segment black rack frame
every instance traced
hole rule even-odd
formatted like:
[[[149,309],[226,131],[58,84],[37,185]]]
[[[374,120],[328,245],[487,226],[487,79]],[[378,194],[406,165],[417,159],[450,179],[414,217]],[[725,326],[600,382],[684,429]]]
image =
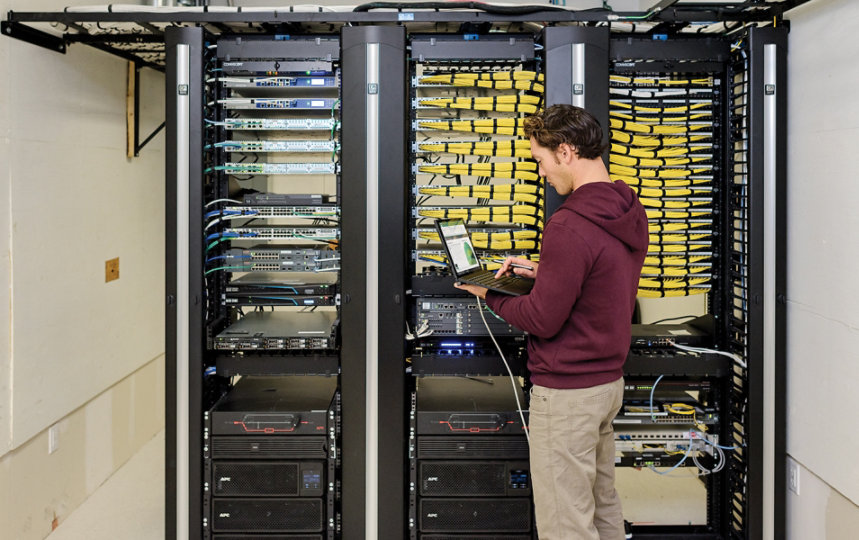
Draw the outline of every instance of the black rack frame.
[[[719,232],[735,241],[744,226],[747,234],[720,263],[719,275],[726,285],[709,299],[712,311],[729,314],[717,326],[717,343],[727,350],[744,354],[750,369],[742,374],[724,357],[642,359],[631,357],[626,369],[629,374],[714,377],[720,381],[721,412],[729,418],[719,438],[748,444],[739,455],[731,458],[724,493],[708,495],[708,512],[722,517],[717,526],[653,526],[636,530],[636,538],[752,539],[784,536],[785,440],[784,369],[774,369],[764,356],[766,346],[777,359],[784,356],[785,242],[782,234],[773,243],[764,235],[768,227],[785,228],[784,180],[786,143],[784,129],[767,139],[760,128],[772,113],[783,123],[786,107],[786,39],[785,12],[810,0],[774,2],[737,2],[727,5],[677,4],[675,0],[662,0],[645,13],[613,13],[600,10],[574,11],[563,9],[503,13],[468,3],[465,11],[453,11],[454,4],[421,5],[372,4],[352,13],[250,12],[197,11],[158,13],[9,12],[1,33],[64,54],[71,43],[83,43],[133,62],[136,70],[146,67],[164,71],[179,44],[190,44],[191,72],[201,71],[205,36],[242,33],[253,35],[300,33],[323,27],[330,33],[342,33],[357,71],[348,76],[362,81],[365,61],[359,46],[373,40],[387,50],[387,65],[405,67],[407,31],[421,31],[424,23],[451,22],[446,32],[531,31],[538,27],[554,37],[587,39],[591,51],[610,46],[613,52],[635,45],[640,56],[665,62],[706,54],[713,67],[726,68],[723,140],[736,141],[740,132],[748,144],[745,156],[726,148],[723,157],[726,172],[745,164],[745,178],[721,192],[723,207],[749,211],[742,219],[727,214],[720,217]],[[167,94],[167,231],[185,226],[176,216],[186,219],[190,228],[189,263],[183,266],[176,235],[167,235],[167,448],[177,448],[177,327],[181,303],[187,307],[189,333],[187,397],[189,419],[201,418],[205,389],[201,375],[205,348],[202,271],[201,217],[202,186],[193,182],[186,209],[177,203],[177,105],[175,92]],[[367,372],[362,360],[367,338],[362,333],[367,297],[357,293],[345,297],[342,357],[344,539],[361,538],[365,527],[365,459]],[[397,339],[381,347],[378,396],[386,429],[378,463],[405,461],[407,391],[402,368],[404,345]],[[363,173],[356,171],[344,185],[343,221],[352,223],[342,260],[356,271],[344,277],[344,289],[359,292],[366,282],[366,197]],[[390,273],[379,276],[378,303],[388,310],[377,321],[384,332],[399,336],[405,320],[405,270],[394,264]],[[404,530],[405,508],[402,496],[406,473],[399,469],[379,482],[387,506],[379,511],[381,537],[394,538]],[[386,223],[381,230],[379,260],[406,261],[405,213],[393,212],[376,216]],[[405,148],[389,164],[383,194],[389,207],[407,208]],[[344,91],[344,126],[359,137],[366,122],[364,84]],[[691,23],[721,19],[740,48],[731,52],[724,37],[682,32]],[[746,68],[747,122],[737,126],[733,75]],[[188,152],[202,156],[202,122],[199,112],[191,114]],[[176,456],[167,451],[167,508],[176,507]],[[367,148],[344,148],[342,159],[355,171],[365,170]],[[392,115],[383,126],[401,142],[408,139],[405,119]],[[113,34],[92,33],[90,24],[133,24],[138,28]],[[201,429],[192,421],[187,432],[189,454],[200,455]],[[385,88],[391,109],[407,96],[403,70],[403,88]],[[764,68],[774,47],[778,65],[775,82],[764,78]],[[615,21],[648,23],[623,34],[611,33]],[[192,529],[203,516],[200,501],[192,497],[189,519]],[[774,279],[766,274],[765,248],[775,251]],[[176,516],[170,511],[165,518],[168,538],[176,537]],[[588,88],[588,107],[603,107],[598,89]],[[766,514],[759,495],[771,489],[772,509]],[[202,164],[191,159],[190,178],[202,178]],[[57,35],[38,28],[46,22],[65,26]],[[775,343],[765,346],[762,338],[770,325],[775,329]],[[337,357],[325,357],[322,372],[336,370]],[[166,70],[168,90],[177,88],[176,73]],[[202,100],[192,92],[190,110],[202,111]],[[762,183],[765,175],[775,175],[776,193]],[[189,470],[189,485],[200,484],[200,471]],[[314,360],[302,359],[295,372],[306,372]],[[775,194],[775,216],[763,205]],[[769,288],[774,287],[774,306],[765,307]],[[756,28],[755,24],[775,21],[776,28]],[[737,395],[748,396],[747,406],[730,397]],[[560,95],[548,102],[564,102],[572,96]],[[396,11],[367,11],[386,6]]]

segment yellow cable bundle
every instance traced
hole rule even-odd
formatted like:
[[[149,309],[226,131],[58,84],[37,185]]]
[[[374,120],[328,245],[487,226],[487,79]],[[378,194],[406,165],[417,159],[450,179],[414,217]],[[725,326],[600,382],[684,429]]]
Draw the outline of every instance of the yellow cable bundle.
[[[542,212],[538,207],[530,205],[512,205],[506,206],[462,207],[438,208],[424,209],[418,207],[418,215],[422,217],[441,218],[460,218],[472,222],[516,223],[535,226],[542,218]]]
[[[418,168],[419,172],[428,173],[465,175],[485,177],[504,178],[512,178],[529,181],[535,181],[539,179],[536,162],[519,161],[517,162],[494,163],[451,164],[445,165],[425,165]]]
[[[472,232],[471,236],[474,247],[481,249],[506,250],[516,249],[517,250],[532,250],[538,248],[538,235],[537,231],[526,229],[512,231],[492,233],[480,232]],[[439,241],[438,232],[431,230],[418,232],[420,238],[438,242]]]
[[[671,86],[686,85],[713,86],[713,78],[683,79],[682,80],[657,77],[638,77],[634,78],[618,75],[610,75],[610,81],[619,83],[641,85],[658,85]]]
[[[535,113],[541,100],[538,96],[522,95],[501,95],[503,96],[459,98],[430,98],[420,100],[420,104],[437,107],[446,108],[492,111],[517,112],[522,112],[530,114]]]
[[[434,84],[458,87],[473,87],[486,88],[500,90],[520,90],[529,91],[542,94],[544,90],[543,84],[534,81],[522,80],[490,80],[470,78],[466,78],[458,76],[444,76],[447,80],[426,80],[431,78],[421,79],[420,83],[429,84]],[[438,79],[440,76],[433,76],[432,79]]]
[[[706,222],[648,222],[648,228],[650,233],[667,232],[675,232],[684,231],[695,228],[708,226],[710,224]]]
[[[674,289],[664,290],[660,289],[640,288],[638,290],[638,296],[642,298],[651,298],[680,297],[708,293],[711,288],[702,286],[689,289]]]
[[[693,255],[685,257],[684,256],[668,255],[652,255],[648,254],[645,259],[644,264],[649,266],[653,266],[661,268],[670,267],[688,267],[692,264],[707,262],[711,257],[707,255]]]
[[[660,134],[682,134],[711,127],[712,126],[704,124],[684,125],[667,125],[640,123],[614,118],[610,118],[610,126],[612,129],[621,130],[639,133]]]
[[[419,193],[425,195],[457,197],[466,197],[496,200],[507,200],[534,204],[538,202],[542,196],[543,191],[542,186],[535,184],[504,184],[500,185],[453,185],[425,186],[418,189]]]
[[[687,289],[709,283],[709,278],[703,277],[694,277],[686,279],[668,278],[660,280],[641,278],[639,282],[639,288],[662,289]]]
[[[636,186],[658,188],[680,188],[708,184],[711,182],[709,178],[678,178],[674,179],[670,178],[666,179],[656,178],[639,178],[634,176],[630,176],[617,174],[610,174],[610,178],[614,181],[618,180],[622,180],[631,187]]]
[[[683,200],[670,200],[655,199],[644,197],[639,197],[641,204],[646,208],[668,208],[675,209],[692,208],[698,206],[706,206],[712,203],[710,200],[695,201]]]
[[[703,113],[692,114],[688,116],[668,116],[664,117],[652,116],[640,116],[632,115],[616,111],[611,111],[609,116],[628,121],[646,124],[662,124],[674,122],[678,122],[683,123],[695,121],[701,121],[712,116],[709,112]]]
[[[691,163],[697,163],[709,160],[711,156],[684,157],[647,158],[634,157],[610,153],[610,163],[631,167],[654,167],[677,166],[687,165]]]
[[[659,275],[673,277],[682,277],[691,274],[699,273],[710,270],[711,268],[704,266],[698,266],[686,268],[678,267],[662,267],[650,266],[644,265],[641,273],[643,276],[650,275]]]
[[[610,105],[630,110],[642,112],[665,113],[681,113],[704,108],[712,106],[712,102],[702,102],[693,104],[667,107],[649,107],[617,101],[610,100]]]
[[[710,248],[710,244],[669,244],[665,245],[659,244],[649,244],[647,254],[670,253],[676,254],[685,252]]]
[[[687,154],[710,150],[710,147],[702,146],[680,146],[660,147],[656,149],[653,147],[646,147],[628,146],[615,143],[611,143],[611,153],[623,156],[631,156],[637,158],[665,158],[683,156]]]
[[[667,147],[677,145],[686,145],[712,138],[708,135],[676,136],[653,136],[637,135],[614,129],[611,132],[611,139],[620,143],[640,147]]]
[[[420,128],[460,132],[493,134],[519,136],[523,133],[524,125],[524,119],[520,118],[498,118],[494,119],[460,120],[431,120],[417,121]]]
[[[634,186],[630,187],[641,197],[655,198],[672,197],[686,197],[691,196],[696,197],[709,196],[712,192],[707,190],[676,188],[663,189]]]
[[[713,237],[711,234],[703,233],[695,233],[679,234],[671,232],[666,234],[658,233],[651,233],[649,236],[649,242],[652,244],[659,244],[665,242],[693,242],[697,240],[702,240]]]
[[[704,211],[694,211],[672,210],[660,210],[646,209],[646,214],[649,220],[662,219],[685,219],[702,218],[711,214],[710,210]]]
[[[453,74],[444,74],[421,77],[420,82],[432,83],[443,81],[445,78],[453,76],[458,78],[484,80],[497,80],[495,81],[508,80],[537,81],[544,82],[544,75],[533,71],[523,70],[516,70],[514,71],[473,72],[457,72]]]
[[[611,162],[609,172],[613,174],[632,177],[647,178],[658,178],[662,179],[671,178],[673,179],[702,174],[709,172],[711,168],[687,169],[676,168],[666,169],[659,169],[635,168]]]
[[[477,155],[499,157],[514,157],[530,159],[532,156],[530,148],[530,141],[522,139],[505,141],[461,142],[425,143],[419,144],[419,149],[423,151],[436,152],[442,152],[460,155]]]

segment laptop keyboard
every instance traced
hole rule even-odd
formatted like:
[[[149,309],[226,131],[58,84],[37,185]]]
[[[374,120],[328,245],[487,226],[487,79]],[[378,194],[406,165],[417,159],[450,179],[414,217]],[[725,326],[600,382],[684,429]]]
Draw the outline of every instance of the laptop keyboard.
[[[514,285],[522,283],[521,278],[510,276],[503,276],[497,279],[494,277],[494,273],[489,272],[471,277],[468,279],[473,283],[480,285],[483,284],[491,286],[506,285],[510,284]]]

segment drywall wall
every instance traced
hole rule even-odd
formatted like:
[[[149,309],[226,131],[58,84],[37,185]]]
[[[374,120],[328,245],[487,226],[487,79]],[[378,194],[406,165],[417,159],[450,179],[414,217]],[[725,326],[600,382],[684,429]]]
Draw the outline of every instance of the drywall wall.
[[[0,162],[10,221],[6,226],[11,255],[7,282],[11,287],[10,318],[12,349],[0,380],[9,381],[12,389],[2,389],[2,403],[11,403],[11,448],[17,447],[163,352],[164,226],[163,134],[155,138],[138,158],[126,159],[126,61],[88,47],[73,44],[65,56],[4,36],[4,77],[7,159]],[[145,134],[163,120],[163,75],[149,70],[142,70],[141,130]],[[69,2],[4,2],[0,14],[9,9],[60,9]],[[120,258],[120,279],[105,283],[105,260]]]
[[[855,504],[859,502],[859,468],[855,467],[854,449],[859,445],[859,432],[853,429],[859,397],[855,384],[859,377],[859,308],[859,281],[855,276],[859,263],[859,214],[856,207],[859,196],[855,167],[856,144],[859,139],[859,101],[856,97],[859,74],[856,66],[859,44],[855,36],[859,21],[859,3],[849,0],[815,0],[789,13],[791,24],[788,64],[788,198],[787,368],[788,372],[787,451],[796,461]],[[814,492],[800,494],[812,506],[820,502]]]

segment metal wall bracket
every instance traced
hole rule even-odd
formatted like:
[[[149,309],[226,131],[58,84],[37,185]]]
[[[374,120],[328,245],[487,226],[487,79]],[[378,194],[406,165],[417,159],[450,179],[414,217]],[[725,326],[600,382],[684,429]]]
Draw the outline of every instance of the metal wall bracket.
[[[10,21],[0,21],[0,30],[2,30],[2,34],[57,52],[64,54],[66,53],[66,42],[61,38],[56,36],[33,28],[18,22]]]
[[[140,93],[139,86],[140,70],[144,67],[135,62],[129,61],[127,75],[126,112],[127,136],[127,158],[138,157],[140,152],[146,144],[152,140],[165,126],[167,122],[163,122],[157,127],[140,143],[140,130],[139,113]]]

